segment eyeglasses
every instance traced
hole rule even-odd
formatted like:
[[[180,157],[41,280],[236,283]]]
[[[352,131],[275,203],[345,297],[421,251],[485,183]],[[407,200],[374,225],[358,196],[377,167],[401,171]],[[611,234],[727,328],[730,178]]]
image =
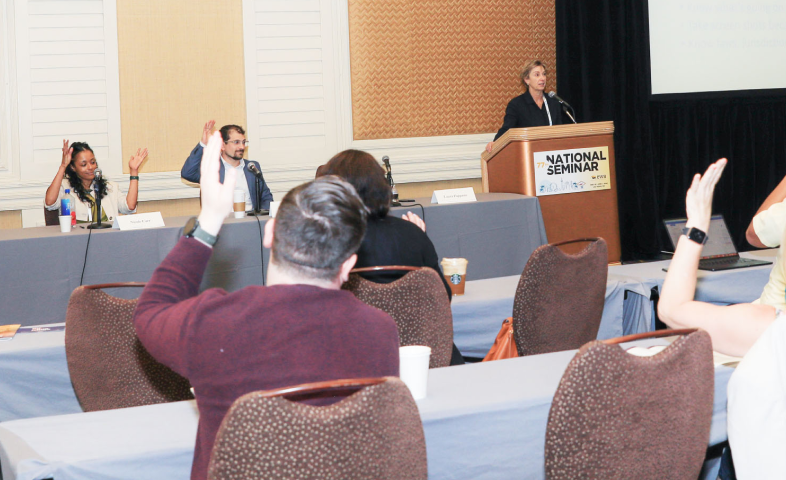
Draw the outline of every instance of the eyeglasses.
[[[250,143],[249,142],[248,140],[232,140],[224,142],[226,144],[231,144],[237,146],[242,144],[242,145],[246,146]]]

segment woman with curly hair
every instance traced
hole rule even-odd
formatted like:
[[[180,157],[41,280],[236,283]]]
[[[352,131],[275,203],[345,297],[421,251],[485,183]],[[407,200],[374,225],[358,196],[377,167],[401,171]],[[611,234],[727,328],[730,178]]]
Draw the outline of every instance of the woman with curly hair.
[[[68,140],[63,140],[62,161],[55,177],[46,192],[45,203],[46,210],[58,210],[62,194],[65,189],[71,189],[71,198],[76,200],[72,208],[76,213],[77,222],[83,223],[97,221],[98,214],[94,197],[96,186],[101,198],[101,221],[111,222],[117,217],[118,213],[127,214],[135,213],[137,207],[139,170],[148,153],[146,149],[138,149],[137,153],[129,160],[130,181],[128,195],[123,195],[116,183],[102,178],[96,180],[95,175],[98,165],[93,151],[87,143],[75,142],[69,146]]]

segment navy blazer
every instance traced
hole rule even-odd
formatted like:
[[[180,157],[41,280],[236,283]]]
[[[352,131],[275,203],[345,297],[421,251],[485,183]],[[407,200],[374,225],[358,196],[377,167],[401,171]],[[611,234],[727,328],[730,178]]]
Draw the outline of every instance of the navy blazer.
[[[181,177],[189,181],[196,183],[200,182],[201,173],[200,172],[203,147],[199,142],[186,160],[181,170]],[[256,180],[254,175],[246,167],[244,171],[254,209],[269,209],[269,203],[274,199],[263,177],[260,181],[260,190],[261,206],[257,206],[257,199],[255,194]],[[223,161],[220,164],[220,180],[223,184],[225,169]],[[259,163],[248,159],[247,162],[253,163],[261,173],[261,171]]]

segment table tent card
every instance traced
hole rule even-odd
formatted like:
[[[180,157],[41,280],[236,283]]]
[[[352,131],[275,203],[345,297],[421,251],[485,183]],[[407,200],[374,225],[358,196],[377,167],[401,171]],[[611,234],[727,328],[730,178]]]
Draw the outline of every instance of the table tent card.
[[[440,190],[434,190],[431,201],[432,204],[448,204],[472,202],[476,202],[477,200],[475,196],[474,189],[471,187]]]
[[[117,216],[113,223],[113,228],[123,230],[138,230],[151,228],[164,227],[165,225],[162,216],[160,212],[151,212],[138,214]]]

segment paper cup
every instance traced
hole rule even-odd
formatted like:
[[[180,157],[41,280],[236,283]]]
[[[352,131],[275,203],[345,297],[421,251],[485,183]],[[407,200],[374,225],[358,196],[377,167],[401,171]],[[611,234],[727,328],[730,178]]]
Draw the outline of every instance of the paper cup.
[[[427,383],[431,348],[427,346],[412,345],[400,347],[400,377],[410,390],[413,397],[415,400],[426,398],[427,390]]]
[[[60,226],[61,232],[66,233],[71,231],[71,216],[69,215],[62,216],[62,215],[58,217]]]
[[[235,218],[243,218],[245,215],[245,209],[246,205],[245,196],[245,192],[241,190],[234,190],[233,209]]]
[[[453,295],[463,295],[465,291],[466,274],[468,261],[463,258],[443,258],[441,265],[445,277],[452,291]]]
[[[271,201],[269,207],[269,215],[271,218],[275,218],[279,206],[279,202],[275,201]]]

